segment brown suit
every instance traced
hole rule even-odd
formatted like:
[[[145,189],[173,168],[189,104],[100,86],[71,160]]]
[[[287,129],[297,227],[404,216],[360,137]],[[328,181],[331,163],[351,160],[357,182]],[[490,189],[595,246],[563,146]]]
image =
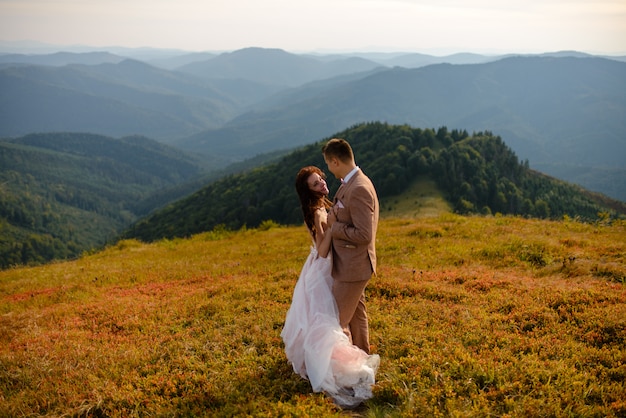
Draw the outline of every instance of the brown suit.
[[[369,339],[368,322],[365,304],[364,290],[371,276],[376,273],[376,260],[375,243],[379,214],[379,205],[376,191],[371,180],[359,169],[348,182],[340,187],[335,196],[333,210],[336,216],[336,221],[332,226],[332,248],[333,262],[332,275],[334,279],[333,292],[338,305],[341,327],[350,332],[353,343],[369,354]]]

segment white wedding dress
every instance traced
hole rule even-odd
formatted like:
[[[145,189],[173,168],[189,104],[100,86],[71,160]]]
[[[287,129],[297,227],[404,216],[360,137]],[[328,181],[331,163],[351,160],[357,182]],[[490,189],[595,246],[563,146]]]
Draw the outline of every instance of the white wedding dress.
[[[369,355],[351,343],[339,325],[337,307],[332,293],[331,256],[325,258],[319,257],[316,248],[312,247],[295,287],[291,306],[287,313],[284,327],[281,333],[287,358],[293,366],[294,371],[310,381],[313,392],[324,392],[333,398],[336,404],[344,408],[353,408],[372,397],[372,386],[375,382],[375,376],[380,360],[379,355]]]

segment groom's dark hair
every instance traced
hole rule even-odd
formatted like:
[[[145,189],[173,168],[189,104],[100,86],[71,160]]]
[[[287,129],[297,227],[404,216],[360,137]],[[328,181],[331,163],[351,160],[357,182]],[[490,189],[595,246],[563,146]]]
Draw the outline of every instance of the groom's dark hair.
[[[322,149],[324,156],[329,157],[334,157],[345,163],[348,163],[354,160],[354,155],[352,149],[350,145],[346,140],[337,138],[333,138],[324,145]]]

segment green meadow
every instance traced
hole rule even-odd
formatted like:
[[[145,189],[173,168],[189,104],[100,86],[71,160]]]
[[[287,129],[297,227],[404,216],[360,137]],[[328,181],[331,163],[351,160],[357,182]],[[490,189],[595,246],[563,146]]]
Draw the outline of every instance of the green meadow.
[[[258,228],[230,231],[220,228],[185,239],[163,240],[148,244],[130,239],[72,261],[0,271],[0,417],[66,416],[123,417],[203,416],[298,417],[319,416],[406,417],[626,417],[626,222],[583,223],[573,219],[553,221],[500,216],[460,216],[441,212],[442,201],[424,202],[416,214],[409,201],[382,201],[378,240],[379,272],[366,289],[373,351],[382,357],[373,398],[354,411],[341,411],[323,394],[312,393],[308,383],[293,372],[284,355],[280,334],[293,289],[311,244],[304,226],[286,227],[267,222]]]

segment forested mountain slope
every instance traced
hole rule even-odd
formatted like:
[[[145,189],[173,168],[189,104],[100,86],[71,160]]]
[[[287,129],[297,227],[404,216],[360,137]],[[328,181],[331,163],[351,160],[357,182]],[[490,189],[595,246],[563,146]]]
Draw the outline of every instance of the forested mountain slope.
[[[188,181],[206,171],[206,162],[186,155],[180,151],[142,137],[116,139],[89,134],[35,134],[15,139],[0,141],[0,269],[15,265],[75,256],[84,251],[99,247],[108,239],[114,238],[121,230],[145,212],[142,202],[158,190]]]
[[[527,162],[520,163],[515,155],[503,142],[501,138],[489,133],[477,133],[470,136],[466,131],[421,129],[380,123],[368,123],[355,126],[336,135],[350,141],[355,151],[357,164],[372,178],[381,199],[389,198],[403,193],[419,175],[429,177],[437,183],[455,210],[460,213],[502,213],[545,218],[569,216],[589,220],[598,219],[599,212],[626,215],[626,205],[608,200],[603,202],[580,188],[537,173],[528,168]],[[304,165],[316,165],[326,170],[321,151],[322,141],[301,148],[287,155],[276,163],[262,166],[245,173],[228,176],[207,186],[196,193],[157,212],[133,225],[123,236],[149,240],[187,236],[221,226],[234,229],[244,226],[255,227],[267,220],[290,224],[301,224],[301,215],[293,184],[297,171]],[[338,185],[338,181],[329,179],[332,194]],[[614,204],[613,210],[605,203]]]

